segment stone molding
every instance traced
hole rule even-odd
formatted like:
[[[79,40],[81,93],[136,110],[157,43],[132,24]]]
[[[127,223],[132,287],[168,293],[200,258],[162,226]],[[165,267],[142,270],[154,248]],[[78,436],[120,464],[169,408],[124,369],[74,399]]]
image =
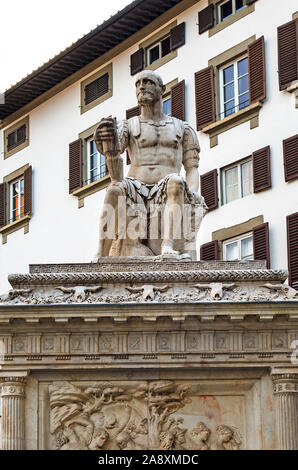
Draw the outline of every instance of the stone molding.
[[[60,284],[73,285],[92,284],[96,282],[150,282],[185,282],[208,281],[278,281],[287,279],[287,272],[284,270],[271,270],[261,269],[259,270],[209,270],[187,271],[170,271],[126,272],[102,272],[80,273],[52,273],[30,274],[13,274],[8,276],[8,280],[13,287],[24,285],[55,285]]]

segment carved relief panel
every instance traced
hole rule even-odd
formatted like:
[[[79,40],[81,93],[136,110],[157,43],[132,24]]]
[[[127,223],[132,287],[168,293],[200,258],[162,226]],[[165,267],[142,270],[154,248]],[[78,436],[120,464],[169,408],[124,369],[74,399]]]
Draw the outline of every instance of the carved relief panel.
[[[245,425],[245,399],[243,395],[206,395],[200,392],[200,385],[194,383],[170,381],[106,382],[82,383],[60,381],[49,384],[50,430],[51,439],[48,448],[66,450],[85,449],[93,450],[112,449],[131,450],[135,449],[188,450],[194,449],[201,450],[215,449],[224,450],[235,450],[246,448]]]

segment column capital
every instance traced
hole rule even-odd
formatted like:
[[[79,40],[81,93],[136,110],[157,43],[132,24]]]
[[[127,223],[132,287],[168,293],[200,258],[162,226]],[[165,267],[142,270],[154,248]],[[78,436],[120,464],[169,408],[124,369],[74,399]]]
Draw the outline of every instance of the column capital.
[[[271,377],[273,382],[274,388],[274,393],[298,393],[298,367],[292,368],[281,368],[277,367],[272,369],[271,373]]]

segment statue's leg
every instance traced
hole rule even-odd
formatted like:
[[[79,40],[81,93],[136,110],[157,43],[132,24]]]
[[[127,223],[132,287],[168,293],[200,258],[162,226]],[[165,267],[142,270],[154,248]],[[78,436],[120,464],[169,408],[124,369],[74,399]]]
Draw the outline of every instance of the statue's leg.
[[[184,181],[182,177],[178,175],[174,175],[167,181],[167,198],[163,213],[163,226],[162,235],[161,254],[171,254],[178,255],[179,251],[175,250],[175,244],[177,245],[181,244],[181,239],[183,238],[182,229],[183,204],[184,202]]]
[[[125,201],[125,196],[122,188],[115,184],[111,184],[107,189],[107,190],[104,202],[104,206],[100,217],[99,230],[99,241],[98,252],[94,258],[93,262],[98,262],[98,258],[106,256],[109,256],[110,251],[112,244],[114,240],[121,242],[121,240],[117,240],[119,231],[118,216],[118,209],[121,202]]]

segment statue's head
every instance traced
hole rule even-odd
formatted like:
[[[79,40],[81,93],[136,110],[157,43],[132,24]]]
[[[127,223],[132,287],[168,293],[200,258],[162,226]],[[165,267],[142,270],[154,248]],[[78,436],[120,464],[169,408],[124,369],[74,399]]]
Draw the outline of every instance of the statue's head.
[[[165,90],[165,87],[161,78],[158,74],[148,70],[149,71],[143,71],[137,76],[135,84],[136,88],[136,94],[139,105],[154,104],[155,102],[160,100]]]

